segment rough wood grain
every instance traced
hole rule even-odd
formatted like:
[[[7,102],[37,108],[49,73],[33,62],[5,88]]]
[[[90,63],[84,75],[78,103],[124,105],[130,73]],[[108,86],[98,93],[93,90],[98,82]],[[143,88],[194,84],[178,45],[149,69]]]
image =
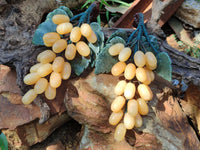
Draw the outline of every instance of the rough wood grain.
[[[61,115],[57,114],[51,117],[46,123],[42,124],[42,125],[38,123],[38,120],[35,120],[29,123],[19,126],[16,128],[12,130],[7,130],[5,129],[1,131],[6,135],[9,145],[9,149],[14,150],[20,149],[21,150],[25,150],[29,149],[29,147],[39,142],[41,142],[49,136],[54,130],[58,128],[69,120],[70,120],[70,118],[66,112],[62,114]]]
[[[151,18],[148,22],[147,25],[149,29],[150,29],[152,33],[154,33],[163,38],[166,37],[163,31],[162,31],[160,26],[159,25],[159,21],[163,12],[166,7],[175,2],[177,1],[175,0],[163,0],[165,1],[159,0],[153,0],[152,9],[152,14]]]
[[[200,91],[200,87],[192,85],[190,85],[187,90],[185,94],[184,99],[183,98],[180,102],[182,108],[184,112],[188,117],[191,121],[196,131],[200,138],[200,93],[199,95]]]
[[[40,104],[44,106],[38,106],[33,103],[29,105],[26,105],[22,104],[21,99],[21,93],[20,89],[17,85],[16,83],[17,75],[16,77],[16,72],[8,67],[3,65],[0,65],[0,129],[8,129],[13,130],[17,127],[24,124],[28,123],[36,119],[43,117],[45,118],[50,115],[60,114],[66,111],[66,109],[63,102],[65,89],[66,85],[66,82],[63,82],[62,86],[58,88],[57,95],[57,97],[52,101],[46,100],[46,103],[42,103]],[[36,97],[38,98],[34,101],[40,101],[40,97]],[[40,96],[44,97],[44,94]]]
[[[178,0],[171,2],[168,0],[164,2],[159,1],[155,0],[135,0],[128,10],[117,20],[113,27],[120,28],[133,28],[134,18],[134,15],[139,12],[144,14],[144,21],[145,23],[151,20],[151,15],[153,20],[154,16],[152,16],[152,9],[154,10],[153,15],[157,14],[156,15],[157,19],[154,19],[151,23],[155,24],[153,25],[158,24],[161,28],[169,19],[176,11],[183,2],[185,0]],[[152,3],[154,3],[154,8],[152,8]],[[165,3],[165,4],[163,7],[162,5]],[[154,28],[156,27],[151,26]],[[156,14],[155,12],[156,10]],[[132,17],[133,19],[131,19]],[[158,16],[159,15],[161,16]]]

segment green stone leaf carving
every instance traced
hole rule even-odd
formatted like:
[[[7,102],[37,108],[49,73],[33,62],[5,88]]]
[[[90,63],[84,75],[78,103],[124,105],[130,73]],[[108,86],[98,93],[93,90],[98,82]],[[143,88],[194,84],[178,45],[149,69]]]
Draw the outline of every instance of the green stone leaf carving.
[[[161,52],[157,55],[158,65],[156,71],[158,75],[169,81],[171,81],[172,75],[171,59],[170,59],[169,55],[165,52]]]

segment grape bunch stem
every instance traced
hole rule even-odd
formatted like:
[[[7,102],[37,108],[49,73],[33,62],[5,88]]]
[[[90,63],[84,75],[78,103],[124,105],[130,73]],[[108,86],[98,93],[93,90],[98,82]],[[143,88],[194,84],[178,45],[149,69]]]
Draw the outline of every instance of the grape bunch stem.
[[[96,3],[92,3],[88,8],[87,10],[77,15],[76,15],[69,20],[71,21],[75,20],[79,18],[80,18],[79,21],[78,27],[79,26],[81,26],[81,24],[86,22],[87,23],[89,24],[90,22],[90,18],[92,10],[96,7]]]
[[[137,28],[129,37],[128,40],[127,45],[131,45],[129,46],[131,47],[135,46],[134,49],[133,55],[134,54],[139,50],[139,45],[140,43],[142,46],[141,38],[143,34],[146,39],[148,43],[149,43],[153,50],[155,55],[157,55],[159,52],[153,45],[150,40],[149,36],[145,27],[144,21],[144,17],[142,13],[138,13],[139,21]],[[134,42],[135,36],[137,33],[136,39]]]

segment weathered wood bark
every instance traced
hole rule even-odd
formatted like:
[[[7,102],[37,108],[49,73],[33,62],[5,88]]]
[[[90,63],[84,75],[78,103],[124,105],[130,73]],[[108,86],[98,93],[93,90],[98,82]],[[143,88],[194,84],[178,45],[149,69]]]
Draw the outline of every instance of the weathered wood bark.
[[[163,11],[164,11],[165,8],[172,3],[173,3],[177,0],[164,0],[166,1],[158,0],[153,0],[152,9],[152,14],[151,18],[147,24],[148,28],[152,31],[151,32],[156,34],[161,37],[166,37],[164,33],[161,29],[161,28],[158,23]]]
[[[40,107],[41,112],[37,114],[33,114],[35,120],[37,118],[41,115],[44,115],[43,122],[46,118],[45,117],[48,109],[55,113],[60,111],[61,101],[65,98],[65,102],[68,109],[68,114],[79,122],[85,125],[85,128],[80,146],[81,149],[90,147],[102,149],[159,149],[199,149],[199,141],[193,129],[188,122],[185,113],[183,113],[179,103],[180,98],[175,96],[171,89],[172,88],[171,84],[156,76],[156,80],[151,86],[154,93],[154,99],[149,103],[150,111],[149,115],[144,117],[144,125],[140,128],[135,130],[135,132],[130,131],[126,138],[128,142],[124,141],[120,143],[116,143],[113,139],[113,134],[114,128],[108,124],[108,118],[110,114],[110,104],[114,97],[113,89],[119,79],[106,74],[96,75],[92,72],[88,72],[86,77],[73,79],[63,84],[63,86],[59,91],[61,96],[58,101],[46,103],[37,103]],[[36,55],[46,48],[42,47],[34,46],[31,43],[34,31],[42,20],[42,16],[59,5],[58,1],[53,1],[49,0],[44,3],[42,0],[34,1],[27,0],[23,1],[19,0],[20,1],[5,1],[0,7],[0,63],[15,68],[17,73],[17,82],[21,90],[18,90],[18,93],[27,91],[29,87],[24,85],[23,80],[24,75],[28,73],[29,67],[36,62]],[[192,58],[181,52],[179,52],[168,46],[165,42],[161,42],[161,51],[167,51],[172,60],[173,72],[174,77],[182,79],[189,84],[200,85],[200,60]],[[17,100],[15,99],[9,99],[9,95],[4,90],[1,96],[6,104]],[[103,30],[106,36],[113,32],[112,28],[108,30]],[[5,116],[0,115],[0,120],[4,120]],[[2,127],[4,128],[8,128],[8,124]],[[39,97],[37,101],[42,101]],[[35,106],[35,104],[29,106]],[[30,117],[28,121],[31,121]],[[39,110],[38,106],[36,109]]]
[[[60,115],[58,114],[51,116],[47,122],[43,124],[39,124],[37,119],[29,123],[19,126],[12,130],[9,130],[5,129],[1,131],[6,135],[9,145],[9,149],[14,150],[18,149],[22,150],[26,150],[30,148],[30,146],[31,146],[46,139],[50,134],[65,123],[70,119],[69,115],[65,112]]]

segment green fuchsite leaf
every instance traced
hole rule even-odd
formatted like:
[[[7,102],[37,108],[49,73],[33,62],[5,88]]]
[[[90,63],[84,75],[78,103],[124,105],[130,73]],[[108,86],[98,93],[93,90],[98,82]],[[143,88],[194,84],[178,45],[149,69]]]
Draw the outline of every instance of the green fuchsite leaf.
[[[97,37],[97,42],[95,43],[90,43],[89,41],[88,45],[92,51],[92,60],[91,67],[94,67],[96,60],[97,56],[102,49],[103,49],[104,45],[104,35],[102,31],[101,32],[101,28],[99,24],[95,22],[91,23],[90,25],[93,31],[95,31],[95,33]]]
[[[51,32],[55,32],[56,30],[57,25],[52,22],[52,17],[57,14],[61,14],[68,15],[70,18],[73,17],[73,13],[70,10],[70,9],[64,6],[60,6],[60,7],[54,10],[47,15],[45,22],[44,22],[40,24],[35,32],[34,36],[33,37],[33,41],[32,39],[33,44],[38,45],[44,45],[43,39],[42,38],[45,33]]]
[[[51,20],[54,15],[59,14],[68,15],[66,11],[65,13],[65,10],[59,8],[54,10],[48,14],[45,21],[47,20]]]
[[[86,58],[82,56],[78,55],[79,56],[75,56],[77,57],[71,61],[70,62],[72,69],[78,77],[79,76],[83,73],[83,72],[89,65],[91,61],[91,58]]]
[[[169,81],[171,81],[171,77],[172,79],[171,75],[172,73],[171,60],[166,52],[161,52],[157,55],[158,65],[156,71],[158,75]]]
[[[91,57],[92,61],[91,59],[92,64],[91,62],[91,67],[94,67],[95,65],[96,59],[98,55],[101,50],[101,48],[99,44],[97,43],[99,42],[93,43],[93,44],[89,42],[88,45],[90,47],[91,51]],[[99,37],[97,34],[97,38],[99,41]]]
[[[91,27],[93,31],[94,31],[97,36],[98,42],[97,42],[93,44],[97,46],[98,44],[99,48],[99,52],[102,48],[103,50],[104,44],[104,35],[102,31],[101,32],[101,27],[98,23],[94,22],[90,24]]]
[[[3,150],[8,150],[8,143],[6,137],[2,132],[0,135],[0,149]]]
[[[73,14],[69,8],[64,6],[60,6],[60,7],[54,10],[48,14],[45,21],[47,20],[51,20],[54,15],[59,14],[68,15],[70,19],[72,16],[73,18]]]
[[[104,48],[99,54],[97,57],[95,65],[95,74],[105,73],[109,73],[110,72],[113,65],[118,62],[117,58],[112,57],[108,52],[108,48],[109,49],[111,45],[109,44],[107,44]]]
[[[111,39],[118,36],[119,37],[120,37],[126,41],[127,41],[128,37],[126,31],[121,29],[119,29],[113,33],[108,39],[106,43],[109,43]]]
[[[151,51],[151,52],[155,54],[153,55],[156,55],[153,49],[147,41],[145,37],[143,36],[141,37],[141,41],[143,45],[143,46],[145,49],[146,50],[142,49],[143,51],[147,50],[145,51]],[[159,45],[157,41],[157,38],[153,35],[149,35],[149,37],[150,41],[155,48],[156,49],[158,50],[159,49]]]
[[[122,38],[119,36],[115,36],[117,37],[113,37],[109,42],[112,44],[110,45],[113,45],[117,43],[124,43],[122,44],[126,45],[126,41]]]
[[[92,22],[90,25],[94,32],[95,31],[96,33],[96,31],[101,30],[101,26],[96,22]]]
[[[115,31],[108,39],[106,43],[107,43],[106,45],[103,49],[99,54],[96,59],[95,68],[95,73],[97,74],[104,73],[108,73],[110,72],[113,65],[118,62],[117,58],[116,57],[112,57],[108,52],[108,50],[113,44],[117,43],[121,43],[126,44],[127,34],[124,30],[118,29],[120,30]]]
[[[42,23],[38,26],[38,30],[37,28],[33,37],[33,41],[32,39],[33,44],[38,45],[44,45],[43,39],[43,35],[46,33],[51,32],[55,32],[56,30],[57,25],[52,22],[52,20],[48,20]]]
[[[153,45],[155,48],[155,49],[159,49],[159,45],[157,39],[154,35],[149,35],[150,41]]]
[[[64,6],[61,6],[58,8],[63,10],[68,14],[69,18],[72,18],[73,17],[73,13],[72,12],[68,7]]]

